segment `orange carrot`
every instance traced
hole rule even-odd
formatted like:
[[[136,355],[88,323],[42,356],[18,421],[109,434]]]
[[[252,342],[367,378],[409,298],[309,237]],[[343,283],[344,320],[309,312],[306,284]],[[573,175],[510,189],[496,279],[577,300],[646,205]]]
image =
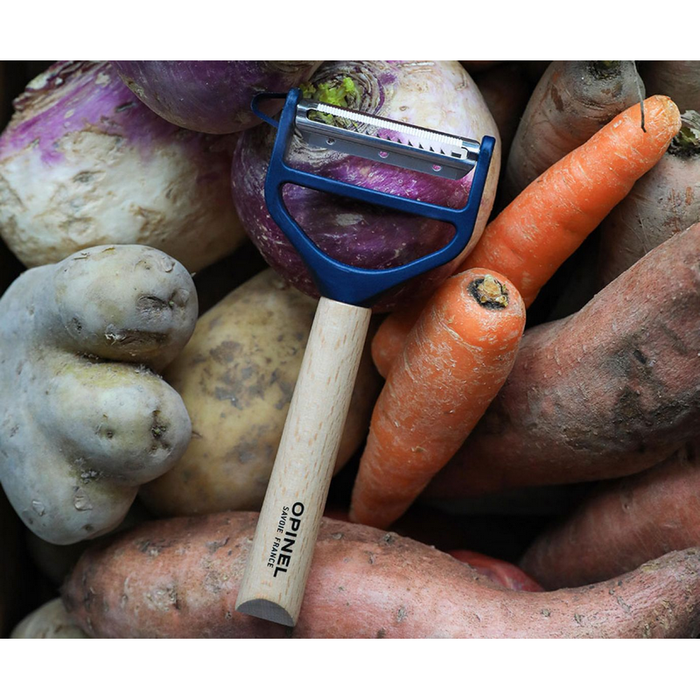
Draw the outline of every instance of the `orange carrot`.
[[[480,240],[458,271],[474,267],[484,267],[503,274],[516,285],[527,307],[533,302],[540,290],[558,268],[629,192],[636,181],[659,161],[681,126],[680,115],[675,104],[665,96],[653,96],[644,101],[644,131],[641,127],[641,107],[637,104],[624,111],[582,145],[557,162],[531,184],[488,225]],[[383,322],[373,340],[372,353],[379,372],[386,377],[397,348],[402,348],[406,331],[420,314],[421,308],[414,306],[391,315]]]
[[[516,287],[502,276],[482,268],[476,268],[449,278],[430,300],[419,321],[409,334],[401,356],[392,368],[374,409],[367,442],[352,495],[350,520],[385,529],[404,513],[430,480],[457,451],[504,383],[513,365],[525,322],[525,308]]]

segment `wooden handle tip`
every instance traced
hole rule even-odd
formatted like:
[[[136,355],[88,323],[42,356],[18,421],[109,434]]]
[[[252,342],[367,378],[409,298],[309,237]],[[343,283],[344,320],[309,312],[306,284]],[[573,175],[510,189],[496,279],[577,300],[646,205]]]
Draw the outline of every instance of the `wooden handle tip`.
[[[236,611],[242,613],[273,622],[291,627],[295,626],[296,620],[281,606],[271,601],[259,598],[253,599],[237,604]]]

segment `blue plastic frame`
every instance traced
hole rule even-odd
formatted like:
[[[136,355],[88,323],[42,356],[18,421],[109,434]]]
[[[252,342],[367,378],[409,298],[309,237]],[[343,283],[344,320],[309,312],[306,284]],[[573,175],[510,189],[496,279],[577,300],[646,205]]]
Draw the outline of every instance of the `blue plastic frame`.
[[[296,108],[301,95],[299,89],[292,89],[288,94],[267,93],[256,96],[252,105],[253,111],[261,118],[278,129],[265,182],[265,202],[272,218],[288,238],[308,268],[321,294],[330,299],[358,306],[371,306],[374,299],[390,289],[417,276],[449,262],[462,252],[471,238],[478,213],[496,139],[490,136],[483,137],[468,200],[463,208],[456,209],[381,192],[291,168],[286,161],[286,153],[294,131]],[[309,238],[290,214],[283,200],[282,191],[285,184],[292,184],[381,206],[452,224],[456,230],[453,238],[442,248],[418,259],[397,267],[379,270],[351,266],[336,260],[325,253]],[[261,99],[285,97],[286,101],[278,123],[259,110],[258,105]]]

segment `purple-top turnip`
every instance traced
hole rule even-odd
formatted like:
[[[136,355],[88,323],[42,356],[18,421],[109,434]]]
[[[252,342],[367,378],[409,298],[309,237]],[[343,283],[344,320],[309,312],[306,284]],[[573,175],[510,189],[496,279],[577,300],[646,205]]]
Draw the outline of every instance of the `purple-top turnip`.
[[[497,136],[497,127],[475,83],[458,62],[408,61],[348,61],[324,63],[309,83],[302,85],[302,95],[375,115],[479,140],[486,134]],[[443,247],[455,233],[450,225],[320,193],[316,191],[291,185],[285,187],[284,200],[290,212],[307,234],[329,255],[349,265],[379,269],[398,266]],[[263,187],[276,130],[265,124],[242,133],[234,154],[232,176],[234,198],[241,221],[267,262],[298,288],[314,297],[319,295],[306,268],[288,240],[272,220],[263,201]],[[299,169],[378,190],[453,207],[466,203],[474,174],[455,181],[310,146],[295,135],[288,152],[288,162]],[[383,296],[374,308],[384,311],[408,297],[425,296],[448,276],[463,256]],[[484,193],[478,220],[466,254],[479,239],[492,208],[500,164],[500,148],[497,144]]]
[[[320,61],[239,61],[112,61],[127,86],[149,107],[161,117],[181,127],[208,133],[223,134],[241,131],[261,122],[250,109],[252,97],[259,92],[285,92],[308,79],[320,65]]]
[[[131,93],[108,62],[60,62],[38,76],[14,102],[14,116],[0,136],[0,234],[11,250],[28,267],[52,264],[79,250],[99,244],[144,244],[163,250],[194,272],[227,255],[246,239],[230,196],[230,167],[236,135],[214,136],[181,129],[158,117]]]

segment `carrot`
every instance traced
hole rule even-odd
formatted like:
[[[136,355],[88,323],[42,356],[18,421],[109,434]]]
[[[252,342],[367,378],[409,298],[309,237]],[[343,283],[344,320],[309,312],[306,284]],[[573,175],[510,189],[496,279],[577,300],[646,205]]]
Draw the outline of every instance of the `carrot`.
[[[563,158],[532,183],[498,216],[489,224],[476,246],[457,272],[472,267],[484,267],[502,274],[516,285],[527,307],[533,302],[540,290],[558,268],[629,192],[636,181],[660,160],[681,125],[678,109],[668,97],[654,96],[645,100],[645,130],[641,128],[641,106],[635,104],[599,131],[584,144]],[[385,377],[395,356],[391,353],[402,346],[405,337],[398,337],[420,314],[420,306],[415,305],[397,312],[386,319],[373,339],[372,352],[377,369]]]
[[[641,473],[598,484],[573,513],[552,524],[532,542],[519,564],[550,590],[589,584],[618,576],[669,552],[700,544],[700,512],[698,508],[700,489],[700,454],[697,443],[690,443],[662,463]]]
[[[700,222],[654,249],[599,293],[583,309],[567,318],[529,328],[524,334],[514,367],[501,391],[463,445],[426,490],[426,498],[450,499],[549,484],[581,483],[617,478],[653,467],[700,433],[700,261]],[[476,468],[488,460],[488,468]]]
[[[385,528],[403,514],[430,480],[458,449],[505,381],[513,365],[525,322],[525,310],[517,289],[503,277],[477,267],[447,280],[431,299],[416,326],[409,335],[401,357],[393,366],[375,406],[351,501],[351,521]]]
[[[640,99],[638,76],[633,61],[554,61],[546,69],[530,97],[515,135],[504,171],[500,202],[507,204],[550,166],[585,142],[604,125]]]
[[[567,155],[529,186],[489,227],[463,265],[489,267],[505,274],[518,288],[527,307],[532,303],[540,290],[558,268],[629,191],[637,180],[658,162],[681,127],[680,115],[675,104],[666,96],[654,96],[645,100],[645,128],[641,129],[641,107],[637,104],[629,108],[590,138],[585,144]]]
[[[602,288],[656,246],[700,220],[700,113],[688,110],[681,117],[682,127],[659,162],[646,174],[636,182],[629,194],[620,202],[604,220],[600,228],[600,253],[597,265],[596,281],[598,289]]]
[[[640,63],[639,70],[648,94],[662,94],[667,95],[676,102],[681,112],[688,110],[700,110],[700,61],[674,61],[648,61]]]

